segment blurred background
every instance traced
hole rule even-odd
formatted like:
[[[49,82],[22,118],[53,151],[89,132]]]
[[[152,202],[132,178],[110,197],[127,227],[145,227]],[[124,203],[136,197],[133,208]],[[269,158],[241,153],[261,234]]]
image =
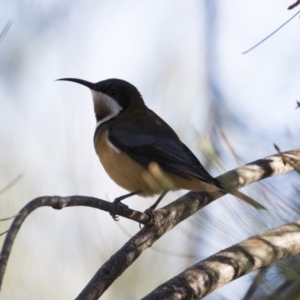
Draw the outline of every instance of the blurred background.
[[[97,197],[111,201],[126,192],[111,181],[100,164],[93,148],[95,121],[90,91],[85,87],[68,82],[54,82],[58,78],[73,77],[95,82],[109,78],[120,78],[128,81],[138,88],[148,106],[168,122],[214,176],[248,162],[276,153],[273,142],[283,151],[299,148],[299,110],[295,110],[296,101],[300,99],[299,55],[300,51],[299,29],[300,21],[297,17],[262,45],[246,55],[242,53],[273,31],[297,12],[286,10],[293,0],[271,1],[196,1],[192,0],[138,1],[64,1],[0,0],[0,31],[5,30],[0,40],[0,191],[16,178],[20,179],[14,186],[0,194],[0,218],[14,215],[29,201],[42,195],[84,195]],[[102,264],[139,230],[137,223],[122,219],[115,223],[107,213],[95,209],[76,207],[59,211],[48,208],[40,208],[29,216],[19,232],[9,260],[2,289],[2,299],[74,299]],[[289,173],[254,184],[242,190],[268,208],[267,212],[257,212],[229,195],[202,210],[175,228],[144,253],[107,291],[101,299],[139,299],[160,284],[202,259],[259,232],[299,218],[298,173]],[[299,260],[295,258],[271,268],[267,271],[253,273],[231,283],[210,295],[206,299],[244,299],[257,299],[263,296],[275,295],[273,299],[292,299],[288,293],[299,284]],[[145,210],[156,199],[133,197],[125,201],[132,209]],[[167,204],[186,191],[168,194],[162,205]],[[6,231],[12,221],[0,222],[0,230]]]

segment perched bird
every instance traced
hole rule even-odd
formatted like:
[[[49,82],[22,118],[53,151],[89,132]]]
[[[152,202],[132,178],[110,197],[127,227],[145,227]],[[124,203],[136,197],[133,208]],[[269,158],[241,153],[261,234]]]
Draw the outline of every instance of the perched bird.
[[[219,181],[210,175],[191,151],[179,138],[172,128],[155,113],[146,106],[141,95],[135,86],[123,80],[117,79],[109,79],[95,83],[73,78],[64,78],[59,80],[75,82],[88,87],[92,93],[97,124],[94,136],[94,144],[96,152],[104,168],[113,181],[131,193],[129,193],[114,200],[122,206],[122,200],[135,194],[143,196],[151,196],[160,193],[160,198],[149,208],[154,209],[168,190],[187,189],[186,190],[230,193],[258,209],[264,209],[264,207],[251,198],[236,190],[230,190]]]

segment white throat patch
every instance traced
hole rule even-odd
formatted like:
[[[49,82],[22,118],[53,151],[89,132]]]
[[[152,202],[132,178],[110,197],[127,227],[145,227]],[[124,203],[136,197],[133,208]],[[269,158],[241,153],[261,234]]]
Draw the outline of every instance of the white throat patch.
[[[113,98],[107,95],[97,91],[91,90],[92,93],[95,110],[96,114],[97,113],[96,109],[100,109],[100,114],[102,109],[108,112],[108,113],[105,117],[98,121],[96,125],[96,129],[103,123],[117,116],[123,109]]]

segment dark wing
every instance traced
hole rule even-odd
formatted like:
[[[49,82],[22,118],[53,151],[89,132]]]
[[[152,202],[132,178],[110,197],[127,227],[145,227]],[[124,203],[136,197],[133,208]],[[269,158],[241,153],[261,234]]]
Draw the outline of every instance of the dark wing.
[[[251,198],[236,190],[228,190],[222,183],[215,179],[206,171],[198,160],[194,155],[180,140],[174,131],[161,119],[153,112],[140,105],[135,112],[135,114],[118,114],[118,122],[116,119],[111,121],[108,131],[108,135],[109,141],[123,152],[130,156],[133,160],[146,167],[152,162],[157,162],[164,171],[186,179],[191,179],[192,176],[197,178],[209,184],[212,184],[219,188],[223,193],[230,193],[258,209],[266,209],[263,206]]]
[[[174,131],[161,119],[151,111],[152,117],[146,124],[144,118],[139,117],[139,119],[125,122],[120,123],[116,123],[109,129],[109,139],[112,144],[131,157],[135,161],[147,168],[150,162],[157,162],[163,170],[174,175],[187,179],[191,179],[190,176],[193,176],[202,180],[203,181],[211,183],[215,181],[203,167],[194,155],[180,140]]]

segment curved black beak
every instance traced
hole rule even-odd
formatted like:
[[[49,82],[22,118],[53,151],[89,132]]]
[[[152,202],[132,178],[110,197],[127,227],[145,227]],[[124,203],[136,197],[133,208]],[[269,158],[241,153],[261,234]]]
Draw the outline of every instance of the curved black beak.
[[[71,78],[61,78],[63,79],[58,79],[55,81],[69,81],[77,83],[85,86],[89,88],[94,90],[95,86],[95,84],[81,79]]]

